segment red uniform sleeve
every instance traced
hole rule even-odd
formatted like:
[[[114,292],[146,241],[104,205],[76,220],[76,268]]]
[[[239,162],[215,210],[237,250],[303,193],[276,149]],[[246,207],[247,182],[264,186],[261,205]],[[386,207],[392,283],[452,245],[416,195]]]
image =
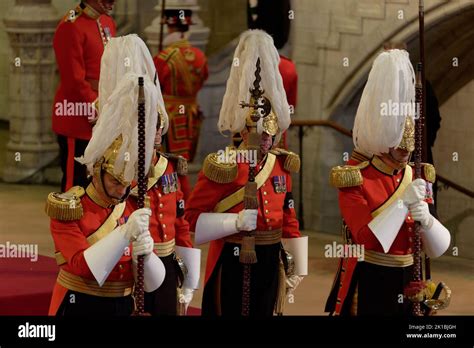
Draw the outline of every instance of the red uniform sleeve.
[[[281,57],[279,68],[280,73],[281,73],[285,91],[287,96],[287,100],[289,104],[296,108],[297,100],[297,91],[298,77],[295,64],[290,60],[284,57]]]
[[[287,175],[287,192],[283,209],[283,217],[282,236],[285,238],[295,238],[301,236],[299,229],[299,224],[294,207],[294,201],[292,193],[292,187],[291,176]]]
[[[216,184],[210,181],[201,171],[198,176],[198,180],[187,202],[187,205],[185,211],[185,219],[189,222],[191,231],[195,231],[196,224],[200,214],[207,212],[212,212],[217,203],[222,199],[223,195],[221,190],[227,185],[223,184]]]
[[[88,278],[94,278],[84,258],[84,251],[89,247],[89,243],[76,222],[72,221],[67,222],[51,219],[50,227],[52,235],[57,251],[61,252],[72,272],[76,275]]]
[[[185,220],[184,216],[185,204],[184,195],[180,188],[177,191],[177,214],[175,224],[175,233],[176,245],[186,247],[192,248],[193,246],[190,235],[189,230],[189,223]]]
[[[159,55],[158,55],[153,58],[154,62],[160,84],[161,89],[164,95],[169,88],[166,88],[166,84],[170,79],[170,71],[167,62],[159,57]]]
[[[345,222],[349,228],[354,242],[358,244],[364,244],[366,249],[375,249],[380,247],[380,244],[375,236],[368,226],[368,224],[372,219],[371,211],[366,200],[363,195],[361,187],[353,187],[349,188],[340,189],[339,194],[339,204],[342,216]]]
[[[97,93],[92,89],[90,84],[85,79],[86,75],[85,64],[83,54],[83,38],[76,25],[70,22],[63,22],[58,27],[54,36],[53,45],[59,70],[61,81],[61,85],[65,95],[69,101],[78,101],[93,102],[97,97]]]

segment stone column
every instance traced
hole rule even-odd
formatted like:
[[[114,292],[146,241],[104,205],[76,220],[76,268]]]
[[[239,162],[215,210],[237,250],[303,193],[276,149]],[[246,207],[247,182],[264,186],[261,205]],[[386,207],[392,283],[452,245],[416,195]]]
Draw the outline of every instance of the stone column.
[[[210,29],[204,26],[202,21],[199,16],[200,8],[197,0],[166,0],[166,9],[189,9],[193,11],[192,20],[194,24],[190,26],[190,35],[189,40],[192,45],[197,47],[204,51],[208,42]],[[158,3],[155,9],[158,13],[157,17],[152,22],[150,26],[145,29],[145,33],[147,38],[147,42],[152,54],[155,55],[158,51],[160,32],[160,24],[162,15],[161,12],[161,4],[162,0],[158,0]],[[164,36],[166,33],[166,24],[164,27]]]
[[[14,5],[5,16],[4,21],[11,48],[9,79],[9,97],[8,101],[10,126],[6,161],[3,175],[3,179],[8,182],[32,182],[37,183],[44,181],[44,168],[56,158],[58,151],[56,139],[51,129],[52,102],[56,86],[55,63],[52,42],[55,29],[58,23],[59,17],[50,0],[16,0]]]

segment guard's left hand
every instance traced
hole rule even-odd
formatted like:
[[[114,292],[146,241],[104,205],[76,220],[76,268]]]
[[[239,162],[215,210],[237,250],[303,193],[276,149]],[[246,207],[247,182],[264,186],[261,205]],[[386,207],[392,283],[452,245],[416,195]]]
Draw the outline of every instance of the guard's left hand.
[[[132,247],[132,257],[134,263],[135,261],[136,264],[139,255],[144,255],[145,257],[153,252],[154,245],[154,241],[149,232],[150,231],[145,231],[147,232],[140,234],[134,242],[133,240]]]
[[[287,295],[289,295],[293,293],[304,278],[303,276],[293,275],[291,276],[286,278]]]
[[[432,225],[432,221],[433,217],[431,215],[429,211],[428,203],[424,201],[420,201],[415,203],[414,203],[409,206],[409,210],[413,219],[420,222],[423,227],[426,228]]]

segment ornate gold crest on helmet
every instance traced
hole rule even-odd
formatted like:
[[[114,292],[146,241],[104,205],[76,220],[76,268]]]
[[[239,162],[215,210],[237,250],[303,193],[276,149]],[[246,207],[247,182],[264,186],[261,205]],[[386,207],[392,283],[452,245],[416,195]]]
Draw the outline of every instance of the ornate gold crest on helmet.
[[[399,149],[405,150],[409,152],[413,152],[415,148],[415,127],[414,123],[411,118],[410,116],[406,117],[406,118],[403,135],[402,139],[399,145],[398,146]]]

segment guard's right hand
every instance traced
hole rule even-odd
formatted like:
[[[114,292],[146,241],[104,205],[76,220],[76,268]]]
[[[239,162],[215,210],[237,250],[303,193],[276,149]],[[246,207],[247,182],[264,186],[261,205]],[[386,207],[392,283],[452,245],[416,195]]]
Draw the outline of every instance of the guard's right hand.
[[[134,241],[137,237],[143,233],[147,232],[149,227],[149,219],[152,213],[149,208],[141,208],[133,212],[129,217],[126,224],[123,225],[125,230],[125,237],[129,239],[130,241]]]
[[[402,198],[404,202],[407,206],[425,199],[426,195],[426,183],[424,179],[419,178],[410,183],[405,190],[403,194]]]
[[[256,209],[245,209],[241,211],[240,211],[236,222],[236,226],[238,231],[252,231],[256,229],[257,223],[258,210]]]

